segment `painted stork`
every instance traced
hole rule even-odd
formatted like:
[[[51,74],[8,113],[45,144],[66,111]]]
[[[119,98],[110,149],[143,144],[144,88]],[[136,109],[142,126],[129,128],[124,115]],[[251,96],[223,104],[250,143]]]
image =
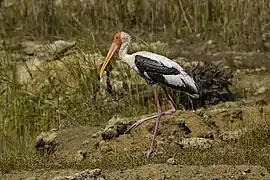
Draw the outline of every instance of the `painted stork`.
[[[154,145],[160,121],[161,116],[174,113],[176,111],[174,102],[171,96],[166,92],[165,86],[175,89],[183,91],[188,95],[194,98],[198,98],[199,94],[197,86],[195,82],[183,69],[180,65],[173,61],[161,55],[149,52],[144,51],[140,51],[133,54],[126,54],[131,44],[131,36],[127,33],[122,31],[115,34],[113,41],[102,66],[100,70],[100,79],[107,65],[114,54],[120,46],[119,54],[119,58],[126,63],[133,69],[151,85],[154,85],[154,92],[155,100],[157,107],[157,114],[147,118],[138,120],[130,127],[129,127],[125,133],[127,133],[134,129],[144,122],[153,118],[157,118],[155,126],[153,138],[151,143],[150,148],[147,152],[147,157],[150,157],[154,150]],[[168,99],[169,104],[171,109],[162,113],[158,97],[159,90],[157,85],[161,86],[165,93]]]

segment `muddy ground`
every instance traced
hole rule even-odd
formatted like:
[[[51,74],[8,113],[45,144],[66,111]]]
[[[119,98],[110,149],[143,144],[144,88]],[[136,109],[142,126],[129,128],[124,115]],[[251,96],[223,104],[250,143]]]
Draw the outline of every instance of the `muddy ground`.
[[[120,180],[125,179],[135,180],[140,179],[151,179],[155,180],[176,179],[186,180],[190,179],[194,180],[199,179],[203,179],[207,180],[209,179],[213,180],[224,179],[233,179],[237,180],[248,179],[257,180],[264,179],[266,180],[270,178],[269,172],[264,168],[260,166],[253,166],[241,165],[237,166],[223,165],[216,165],[204,167],[205,166],[194,166],[174,165],[174,166],[166,164],[150,164],[142,166],[133,169],[129,169],[121,171],[107,172],[104,173],[107,178],[110,179]],[[66,169],[62,170],[52,170],[50,171],[40,170],[37,172],[31,172],[27,171],[15,172],[11,175],[4,177],[7,179],[26,179],[30,180],[35,179],[52,179],[56,177],[67,176],[79,172],[78,170],[70,169]]]

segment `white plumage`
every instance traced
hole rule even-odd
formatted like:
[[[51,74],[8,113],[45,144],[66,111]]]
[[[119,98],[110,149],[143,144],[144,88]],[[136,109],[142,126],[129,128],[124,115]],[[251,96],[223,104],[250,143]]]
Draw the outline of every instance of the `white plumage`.
[[[189,95],[195,98],[198,98],[198,90],[195,82],[183,69],[180,65],[164,56],[150,52],[144,51],[140,51],[130,55],[126,55],[121,58],[125,62],[138,73],[140,74],[141,73],[135,63],[135,59],[136,55],[140,55],[140,56],[148,58],[168,68],[174,68],[178,70],[180,72],[177,74],[162,74],[162,75],[169,84],[176,87],[181,88],[187,88],[187,85],[192,91],[192,93],[186,92]],[[145,73],[144,71],[143,75],[149,78],[150,78],[146,71]],[[121,49],[119,53],[120,55],[121,53]],[[161,81],[156,83],[161,83],[162,85]]]

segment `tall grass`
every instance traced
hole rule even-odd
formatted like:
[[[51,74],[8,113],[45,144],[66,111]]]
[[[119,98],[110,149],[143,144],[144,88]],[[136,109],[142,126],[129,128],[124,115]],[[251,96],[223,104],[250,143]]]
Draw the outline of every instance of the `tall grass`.
[[[82,51],[77,51],[70,57],[71,61],[60,61],[65,69],[65,73],[52,68],[42,72],[42,79],[37,82],[38,91],[34,93],[30,92],[27,85],[20,84],[17,75],[17,64],[8,48],[0,46],[0,89],[0,158],[10,158],[25,154],[31,155],[32,140],[40,131],[60,127],[67,124],[87,124],[95,125],[105,121],[114,114],[130,115],[140,113],[152,112],[156,109],[152,104],[152,99],[146,100],[139,93],[139,87],[135,87],[135,91],[130,90],[124,103],[117,102],[112,105],[99,99],[97,91],[100,84],[97,78],[98,66],[90,63],[95,59],[85,57],[83,51],[98,51],[105,53],[104,41],[112,38],[112,34],[120,30],[128,31],[134,36],[138,38],[142,36],[152,40],[160,39],[166,41],[177,38],[189,38],[199,33],[206,39],[213,38],[219,42],[230,46],[234,45],[240,48],[254,48],[263,25],[268,23],[270,19],[270,2],[266,0],[232,0],[228,1],[212,0],[170,0],[166,1],[160,0],[143,1],[139,0],[116,0],[112,1],[106,0],[93,0],[85,1],[75,0],[71,1],[67,0],[19,0],[12,6],[8,7],[0,6],[0,36],[4,41],[12,44],[25,39],[35,40],[44,39],[48,40],[63,39],[75,39]],[[69,82],[75,83],[70,86]],[[82,66],[81,62],[87,64]]]
[[[18,0],[16,5],[6,8],[2,7],[0,26],[2,36],[27,36],[33,38],[50,38],[50,39],[62,37],[88,37],[92,40],[92,35],[96,35],[94,39],[101,41],[104,34],[113,33],[119,30],[127,30],[138,36],[154,33],[162,35],[159,38],[167,39],[184,37],[190,34],[202,33],[206,38],[213,37],[220,41],[230,45],[253,45],[260,34],[260,30],[265,24],[269,23],[270,2],[265,0],[229,0],[231,1],[210,0],[203,1],[197,0],[170,0],[166,1],[158,0],[143,1],[137,0],[119,0],[111,1],[107,0],[73,1],[61,0],[57,1],[51,0],[31,0],[27,1],[23,0]]]
[[[22,84],[19,80],[18,65],[13,59],[9,50],[4,50],[0,57],[1,66],[0,78],[1,76],[0,116],[0,139],[1,143],[0,154],[0,160],[8,158],[25,160],[25,156],[29,158],[34,154],[34,138],[42,131],[48,131],[53,128],[59,129],[69,126],[91,125],[92,126],[99,125],[109,119],[115,114],[121,114],[125,116],[138,113],[145,113],[154,110],[151,100],[146,100],[138,91],[138,87],[133,87],[134,92],[125,93],[125,98],[106,94],[113,99],[105,100],[98,89],[103,86],[98,79],[98,74],[99,66],[96,65],[94,56],[85,57],[87,53],[77,49],[75,52],[61,60],[53,62],[40,68],[36,72],[39,77],[27,82],[26,84]]]

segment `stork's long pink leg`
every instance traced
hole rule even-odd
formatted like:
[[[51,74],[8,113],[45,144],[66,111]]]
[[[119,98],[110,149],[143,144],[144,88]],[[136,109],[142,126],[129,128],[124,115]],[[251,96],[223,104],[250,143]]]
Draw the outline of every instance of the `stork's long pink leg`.
[[[154,151],[155,140],[157,135],[159,125],[161,116],[174,113],[176,111],[172,97],[167,93],[166,89],[164,89],[166,95],[168,99],[169,104],[171,108],[171,109],[167,111],[162,113],[158,97],[158,88],[155,88],[154,92],[156,104],[157,104],[157,114],[140,120],[136,121],[132,126],[127,129],[124,133],[125,134],[129,132],[137,127],[144,122],[154,118],[157,118],[153,137],[150,148],[147,153],[147,157],[149,158],[150,156]]]
[[[147,121],[158,117],[158,114],[155,114],[155,115],[142,119],[138,120],[125,131],[124,134],[130,133],[129,132],[137,127],[142,124],[142,123]],[[169,99],[168,103],[169,102],[171,109],[161,113],[161,116],[163,116],[174,113],[176,110],[172,102]]]
[[[147,153],[147,157],[149,158],[153,152],[155,148],[154,145],[155,147],[155,141],[157,134],[160,121],[160,119],[162,115],[161,109],[158,97],[158,88],[155,88],[154,95],[155,93],[155,99],[157,106],[157,118],[155,126],[153,138],[151,143],[150,148]]]
[[[158,114],[154,114],[156,115],[153,115],[149,117],[142,119],[138,120],[125,131],[124,134],[130,133],[129,132],[137,127],[142,124],[142,123],[147,121],[158,117]],[[176,111],[172,97],[167,93],[166,89],[164,89],[166,95],[168,99],[169,104],[171,109],[162,113],[161,116],[162,116],[174,113]]]
[[[158,117],[158,114],[155,114],[155,115],[142,119],[138,120],[125,131],[124,134],[130,133],[129,132],[137,127],[142,124],[142,123],[155,118]]]
[[[169,94],[165,88],[163,88],[164,91],[168,99],[168,101],[170,105],[171,108],[170,113],[175,113],[176,111],[173,99],[172,98]]]

